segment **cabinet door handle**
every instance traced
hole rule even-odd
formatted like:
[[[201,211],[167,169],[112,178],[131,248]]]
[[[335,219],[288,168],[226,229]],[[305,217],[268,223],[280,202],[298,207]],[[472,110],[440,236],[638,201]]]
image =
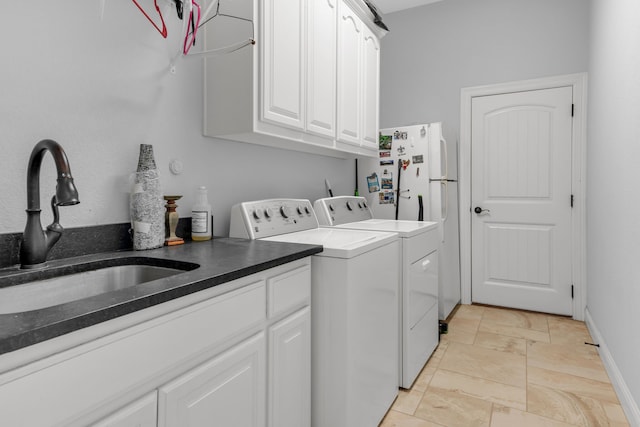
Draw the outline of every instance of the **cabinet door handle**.
[[[426,271],[428,269],[431,262],[431,261],[427,259],[428,260],[423,261],[422,266],[423,271]]]

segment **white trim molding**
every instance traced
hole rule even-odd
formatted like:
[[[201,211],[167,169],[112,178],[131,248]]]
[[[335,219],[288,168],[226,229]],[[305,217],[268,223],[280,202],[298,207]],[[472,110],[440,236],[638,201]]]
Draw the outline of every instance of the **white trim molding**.
[[[461,303],[472,304],[471,274],[471,104],[474,97],[494,95],[517,92],[571,86],[573,90],[574,116],[572,132],[572,192],[574,196],[574,207],[572,211],[572,283],[574,287],[573,318],[577,320],[583,320],[586,307],[586,241],[585,237],[586,227],[586,128],[587,106],[587,73],[572,74],[490,85],[465,88],[461,89],[460,155],[459,162],[459,192],[461,285]]]
[[[585,309],[585,323],[594,341],[599,345],[598,350],[600,356],[626,416],[631,426],[640,427],[640,410],[631,393],[622,375],[617,366],[613,357],[609,351],[607,345],[594,322],[588,310],[589,309]]]

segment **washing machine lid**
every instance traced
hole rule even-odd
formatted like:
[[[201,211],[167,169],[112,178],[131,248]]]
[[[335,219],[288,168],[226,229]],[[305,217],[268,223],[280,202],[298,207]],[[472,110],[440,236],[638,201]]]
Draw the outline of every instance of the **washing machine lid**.
[[[437,222],[427,221],[395,220],[383,219],[370,219],[368,220],[348,223],[335,226],[333,227],[342,229],[342,228],[362,230],[381,231],[398,233],[401,238],[407,238],[415,236],[433,229],[437,229]]]
[[[308,230],[278,235],[259,239],[267,241],[308,244],[323,245],[324,251],[315,255],[339,258],[352,258],[382,246],[389,244],[398,239],[398,234],[389,232],[372,231],[330,228],[318,228]]]

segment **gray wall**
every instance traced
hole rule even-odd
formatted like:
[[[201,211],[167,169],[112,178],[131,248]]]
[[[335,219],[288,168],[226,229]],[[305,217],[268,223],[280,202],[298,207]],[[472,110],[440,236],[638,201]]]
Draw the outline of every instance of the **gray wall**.
[[[637,331],[640,324],[640,219],[640,107],[640,3],[636,0],[593,0],[592,26],[589,73],[589,93],[587,209],[587,273],[588,282],[587,307],[636,403],[635,422],[640,423],[640,370],[638,364],[640,360],[640,338]]]
[[[459,130],[460,89],[466,87],[587,71],[588,61],[588,0],[446,0],[442,2],[385,15],[384,20],[391,31],[382,41],[381,58],[381,128],[417,123],[443,121],[445,138],[450,142],[458,141]]]
[[[177,211],[183,216],[189,216],[197,185],[207,185],[213,209],[215,235],[227,234],[230,208],[235,202],[272,197],[296,197],[314,199],[325,196],[324,178],[329,176],[335,194],[353,193],[353,162],[202,137],[202,59],[183,59],[179,54],[182,38],[182,22],[178,20],[173,2],[159,1],[168,29],[169,38],[163,39],[131,1],[110,1],[36,0],[5,9],[0,15],[0,39],[2,43],[2,69],[0,83],[0,179],[3,191],[0,206],[0,233],[23,231],[26,218],[26,171],[29,155],[36,142],[44,138],[56,139],[66,150],[80,195],[81,205],[61,208],[61,224],[67,227],[128,222],[128,175],[135,170],[140,142],[153,144],[165,193],[184,194]],[[53,162],[46,157],[42,177],[43,225],[51,221],[48,203],[55,185]],[[184,174],[177,176],[171,174],[167,165],[174,158],[184,162]],[[175,75],[169,72],[172,61],[176,68]],[[153,1],[142,2],[153,10]]]

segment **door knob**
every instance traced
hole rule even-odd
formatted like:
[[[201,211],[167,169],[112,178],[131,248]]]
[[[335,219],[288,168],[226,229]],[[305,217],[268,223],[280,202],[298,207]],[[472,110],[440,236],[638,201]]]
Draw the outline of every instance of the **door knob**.
[[[479,207],[475,207],[474,212],[477,214],[481,214],[483,212],[487,212],[487,213],[491,211],[488,209],[483,209]]]

